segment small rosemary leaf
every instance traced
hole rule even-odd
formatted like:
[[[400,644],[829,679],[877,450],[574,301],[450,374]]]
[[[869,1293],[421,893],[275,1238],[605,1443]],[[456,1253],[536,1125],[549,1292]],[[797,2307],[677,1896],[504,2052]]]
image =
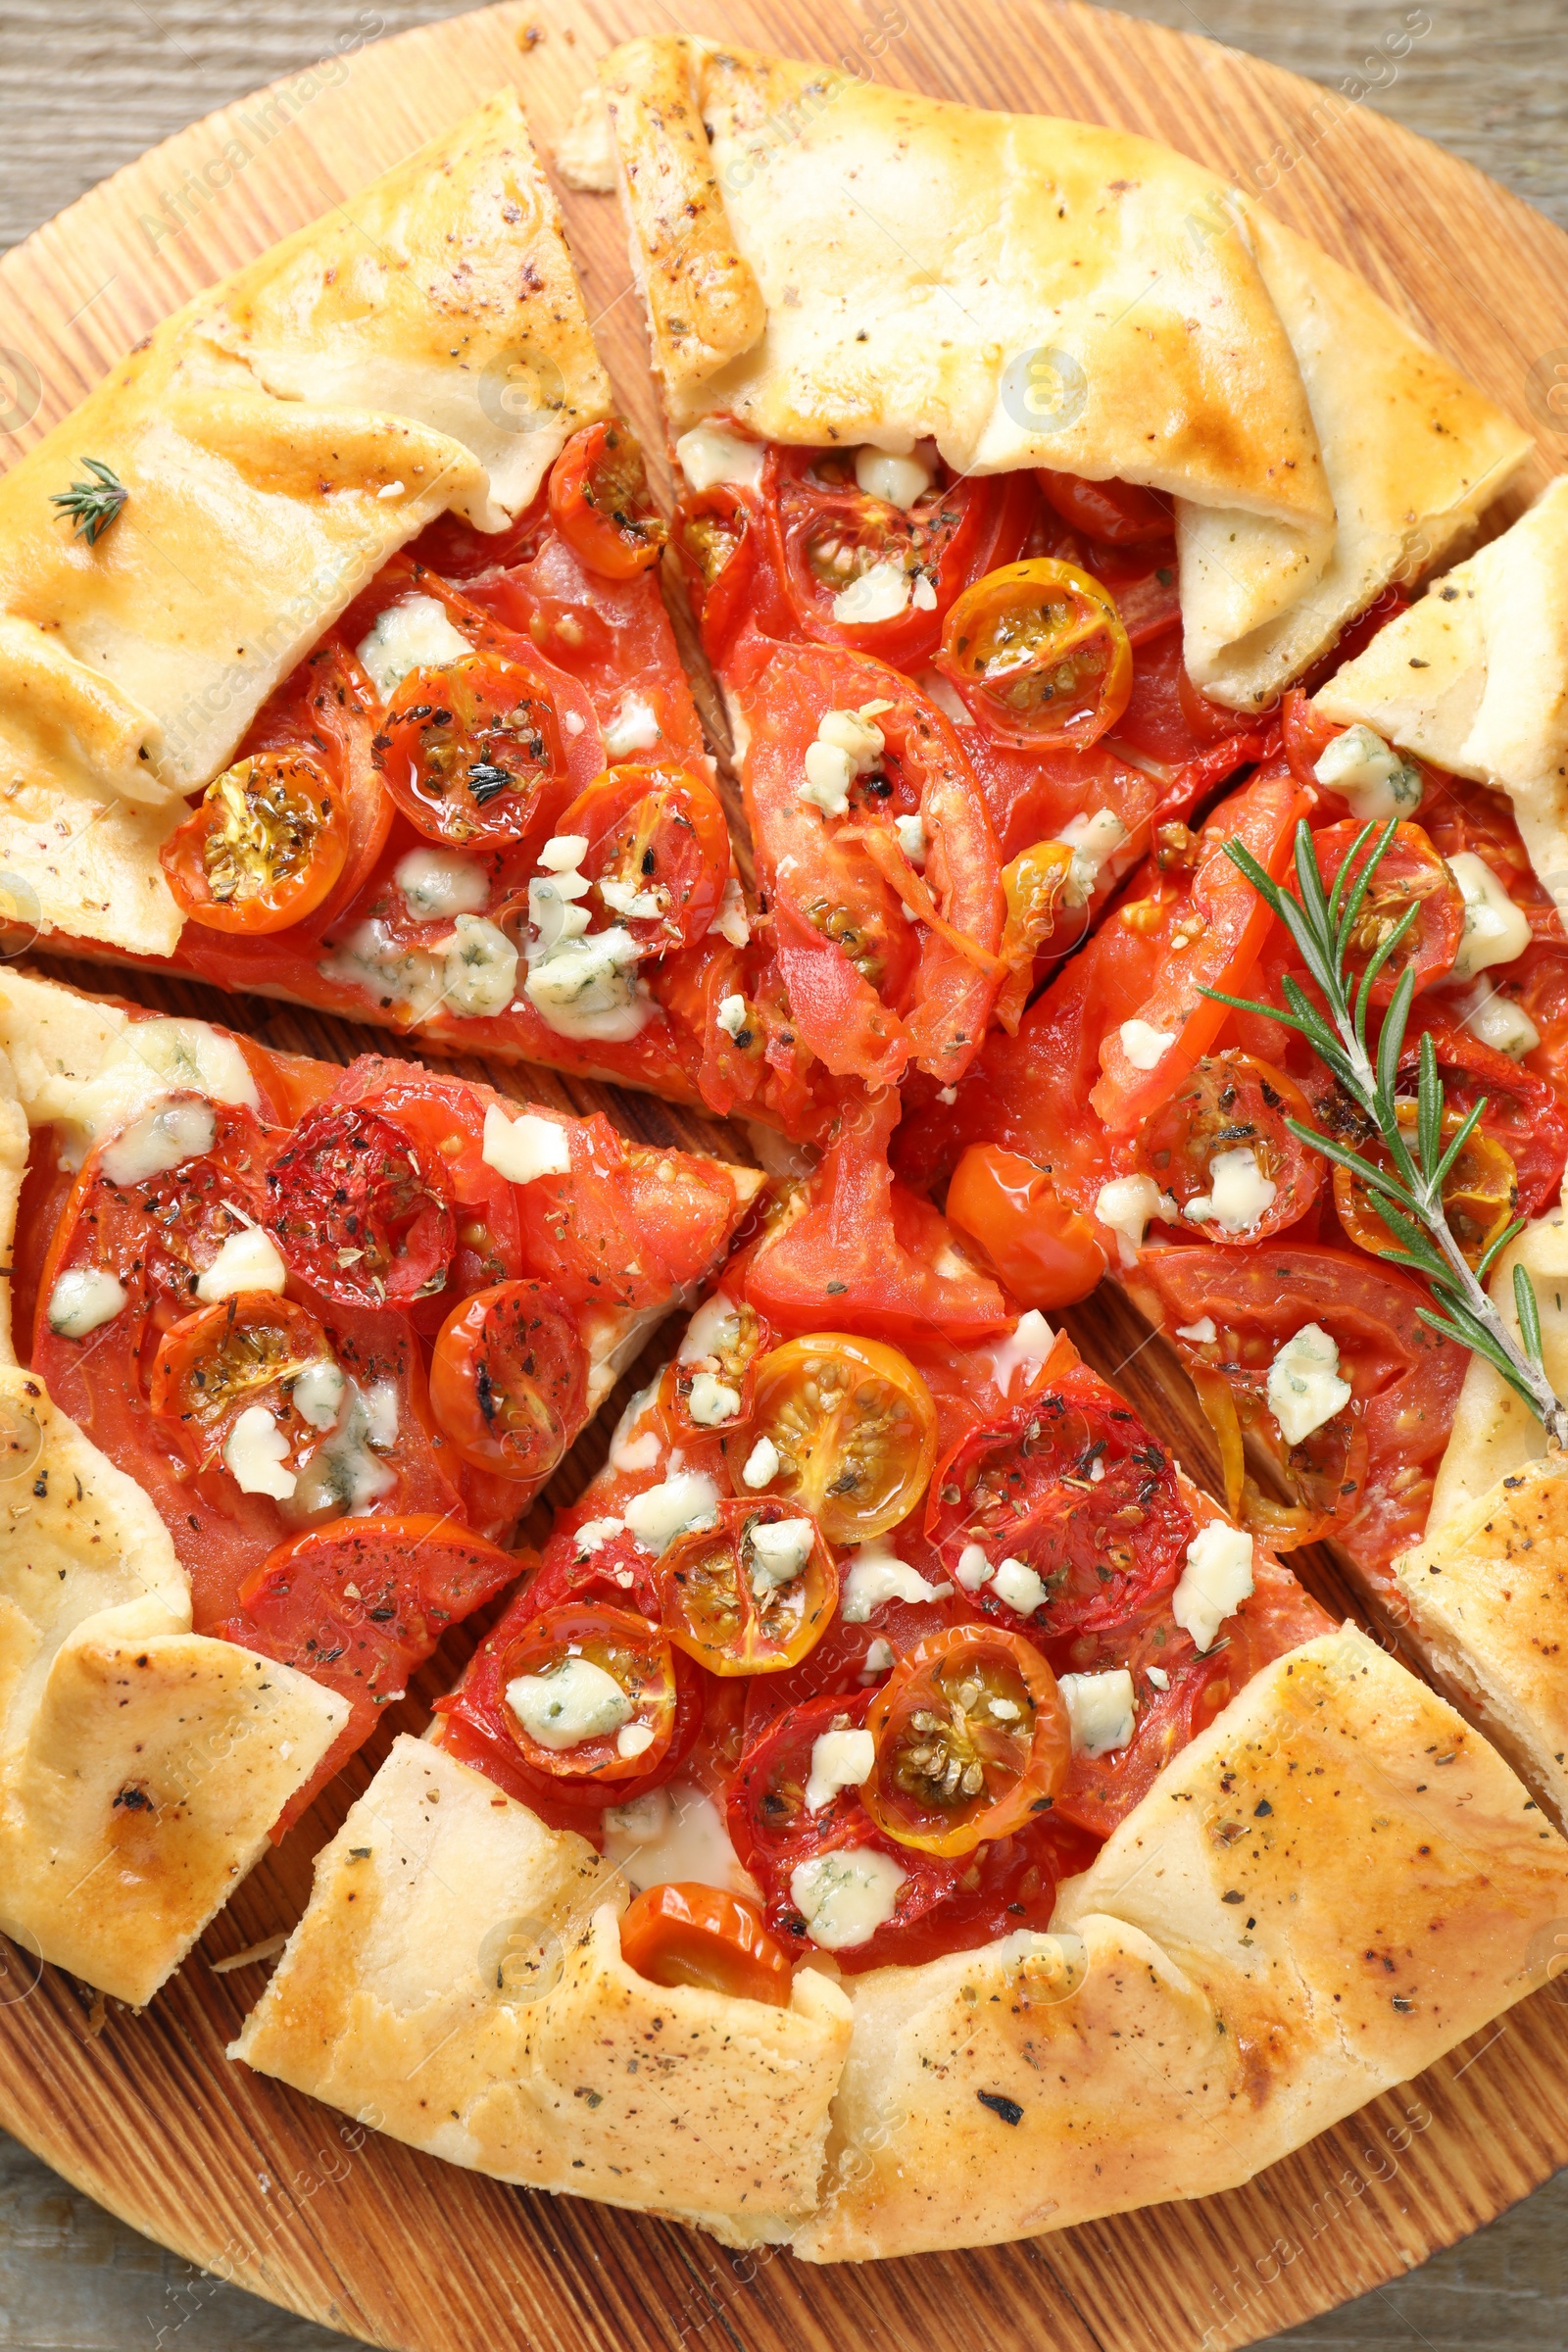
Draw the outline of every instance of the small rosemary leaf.
[[[1538,1367],[1543,1363],[1542,1335],[1538,1303],[1532,1278],[1523,1263],[1514,1265],[1513,1286],[1524,1350]]]
[[[1442,1151],[1443,1088],[1430,1032],[1422,1032],[1419,1051],[1418,1103],[1418,1147],[1420,1163],[1434,1189],[1441,1190],[1442,1176],[1437,1166]]]
[[[1387,1011],[1379,1041],[1376,1076],[1379,1097],[1392,1106],[1396,1095],[1398,1068],[1407,1018],[1414,992],[1414,970],[1408,966],[1400,977]],[[1386,1135],[1390,1132],[1379,1109],[1379,1123]],[[1390,1124],[1396,1127],[1396,1121],[1391,1113]]]
[[[1461,1152],[1473,1133],[1487,1105],[1487,1098],[1482,1097],[1466,1114],[1435,1165],[1431,1167],[1429,1181],[1434,1190],[1440,1193]],[[1441,1141],[1441,1112],[1440,1108],[1437,1140]],[[1427,1157],[1423,1143],[1423,1161]]]
[[[1374,829],[1374,823],[1370,821],[1362,827],[1341,868],[1328,906],[1331,917],[1337,916],[1336,955],[1341,961],[1382,856],[1388,845],[1386,841],[1375,850],[1349,888],[1342,913],[1340,909],[1341,895],[1362,849]]]
[[[1525,1227],[1528,1220],[1517,1218],[1510,1222],[1487,1248],[1478,1262],[1475,1271],[1478,1282],[1482,1282],[1500,1254]]]
[[[1353,1177],[1379,1192],[1402,1199],[1404,1195],[1397,1179],[1336,1139],[1292,1118],[1287,1120],[1287,1126],[1298,1139],[1319,1152],[1333,1163],[1348,1170]]]
[[[1386,938],[1380,944],[1369,960],[1364,979],[1374,982],[1402,943],[1421,911],[1420,903],[1413,900]]]
[[[1435,1282],[1441,1280],[1445,1271],[1444,1262],[1421,1227],[1404,1207],[1383,1196],[1376,1196],[1371,1202],[1379,1218],[1403,1246],[1406,1256],[1429,1272]]]
[[[1256,1015],[1292,1028],[1310,1039],[1312,1033],[1303,1021],[1276,1007],[1253,1000],[1235,997],[1225,992],[1203,986],[1199,989],[1199,994],[1237,1009]]]

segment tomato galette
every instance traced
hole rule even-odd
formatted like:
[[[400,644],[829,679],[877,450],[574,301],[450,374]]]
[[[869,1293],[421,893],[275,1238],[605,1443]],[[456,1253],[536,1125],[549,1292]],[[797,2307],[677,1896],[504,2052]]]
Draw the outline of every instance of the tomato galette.
[[[1,977],[0,1206],[18,1200],[13,1368],[0,1374],[0,1926],[127,2001],[149,1998],[261,1850],[322,1794],[339,1831],[234,2055],[450,2161],[833,2260],[976,2245],[1238,2182],[1441,2054],[1540,1982],[1565,1900],[1568,1244],[1557,1203],[1568,1154],[1568,617],[1561,489],[1412,602],[1530,455],[1529,437],[1355,280],[1198,165],[1116,130],[970,110],[675,35],[613,52],[563,154],[570,186],[620,187],[676,481],[666,516],[601,367],[555,199],[510,94],[167,322],[0,482],[0,887],[37,943],[297,1003],[398,1030],[400,1051],[328,1067],[213,1026]],[[1216,1434],[1219,1501],[1052,1318],[1115,1281],[1167,1337]],[[772,1178],[489,1085],[490,1059],[530,1061],[743,1120]],[[586,1482],[571,1450],[658,1323],[683,1316]],[[424,1666],[435,1716],[328,1788]],[[1332,1543],[1382,1638],[1331,1620],[1306,1585]],[[663,593],[688,603],[711,676],[689,675]],[[1391,1654],[1390,1618],[1446,1696]]]

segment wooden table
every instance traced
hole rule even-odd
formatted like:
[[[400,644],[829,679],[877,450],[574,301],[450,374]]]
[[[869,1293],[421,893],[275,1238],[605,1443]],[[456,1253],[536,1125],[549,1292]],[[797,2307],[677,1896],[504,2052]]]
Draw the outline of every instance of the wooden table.
[[[4,53],[0,57],[0,247],[21,237],[121,164],[211,110],[319,57],[470,5],[472,0],[391,0],[374,9],[347,0],[241,0],[220,13],[195,0],[3,0]],[[1368,8],[1354,0],[1148,0],[1132,12],[1232,43],[1358,97],[1467,157],[1568,226],[1568,0],[1444,0],[1434,9]],[[0,2136],[0,2352],[125,2352],[148,2345],[191,2352],[313,2352],[345,2340],[211,2280],[116,2223]],[[1438,2352],[1554,2352],[1568,2341],[1568,2173],[1494,2224],[1400,2282],[1276,2340],[1276,2345],[1362,2348],[1426,2345]],[[1387,37],[1405,34],[1410,47],[1396,62]]]

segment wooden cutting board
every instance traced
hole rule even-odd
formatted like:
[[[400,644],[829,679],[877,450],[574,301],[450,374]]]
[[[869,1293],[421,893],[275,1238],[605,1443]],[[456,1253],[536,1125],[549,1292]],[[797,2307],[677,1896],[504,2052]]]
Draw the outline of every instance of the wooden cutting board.
[[[217,1976],[210,1963],[292,1924],[308,1893],[310,1857],[369,1775],[368,1756],[257,1874],[147,2013],[96,2009],[69,1979],[0,1945],[0,2122],[94,2198],[194,2263],[368,2342],[424,2352],[529,2344],[543,2352],[673,2352],[703,2338],[746,2352],[943,2344],[949,2351],[1214,2352],[1247,2344],[1385,2281],[1491,2218],[1568,2159],[1568,1987],[1550,1986],[1442,2062],[1238,2192],[977,2253],[823,2272],[782,2255],[736,2257],[676,2227],[588,2204],[520,2194],[412,2153],[224,2059],[223,2047],[265,1982],[259,1964]],[[1219,47],[1076,4],[825,6],[824,0],[692,0],[682,24],[949,97],[1115,122],[1182,148],[1233,176],[1355,269],[1538,435],[1542,456],[1514,502],[1533,494],[1568,452],[1568,416],[1549,404],[1568,371],[1568,237],[1475,172],[1354,103]],[[31,443],[148,327],[200,286],[359,188],[508,79],[517,82],[542,145],[565,122],[602,48],[677,20],[637,0],[543,0],[499,7],[360,50],[206,120],[122,172],[0,262],[0,465]],[[603,350],[638,427],[658,438],[637,305],[613,203],[567,195],[566,220]],[[1197,1476],[1214,1468],[1185,1382],[1121,1303],[1106,1298],[1072,1318],[1085,1350],[1163,1422]],[[276,1005],[239,1006],[192,984],[127,981],[146,1001],[229,1020],[271,1042],[342,1059],[385,1038]],[[696,1138],[702,1124],[644,1100],[530,1076],[534,1096],[606,1106],[630,1133]],[[422,1727],[425,1701],[457,1672],[459,1641],[381,1734]],[[1322,1598],[1346,1605],[1332,1561],[1296,1554]],[[160,2340],[175,2343],[201,2299],[182,2294]],[[1356,1934],[1356,1887],[1346,1884],[1344,1932]],[[1373,52],[1396,63],[1399,19]],[[556,1489],[564,1497],[587,1474],[580,1458]]]

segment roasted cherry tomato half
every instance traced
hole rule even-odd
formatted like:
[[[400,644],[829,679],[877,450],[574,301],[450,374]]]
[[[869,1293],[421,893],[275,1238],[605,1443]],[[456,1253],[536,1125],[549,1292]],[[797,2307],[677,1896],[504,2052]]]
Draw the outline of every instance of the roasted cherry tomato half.
[[[320,762],[302,751],[270,751],[239,760],[211,783],[196,808],[162,848],[161,862],[181,908],[195,921],[211,929],[256,935],[286,929],[320,905],[342,874],[349,848],[349,807],[337,783]]]
[[[626,928],[642,953],[668,953],[706,937],[720,905],[729,873],[730,841],[722,806],[709,781],[693,769],[624,764],[611,769],[575,800],[557,822],[558,835],[587,839],[588,847],[577,869],[589,878],[612,922]]]
[[[377,766],[398,807],[421,834],[438,842],[487,849],[522,838],[533,821],[545,793],[567,773],[556,713],[547,686],[528,665],[502,654],[477,652],[445,667],[415,669],[396,689],[374,750]]]
[[[1479,1125],[1466,1141],[1442,1186],[1442,1197],[1448,1226],[1472,1269],[1517,1213],[1518,1186],[1514,1160],[1500,1142]],[[1374,1255],[1384,1256],[1402,1246],[1374,1207],[1372,1189],[1353,1178],[1348,1170],[1336,1166],[1333,1176],[1334,1201],[1341,1223],[1351,1241]],[[1356,1147],[1361,1156],[1392,1173],[1392,1154],[1376,1134]],[[1399,1129],[1414,1150],[1418,1117],[1416,1103],[1400,1101],[1396,1105]],[[1445,1149],[1463,1122],[1463,1112],[1446,1109],[1441,1126]]]
[[[1049,504],[1068,524],[1088,538],[1114,546],[1140,545],[1173,536],[1175,525],[1171,504],[1147,488],[1113,479],[1096,480],[1037,467],[1036,479]]]
[[[679,502],[673,541],[684,567],[701,623],[705,648],[713,662],[720,661],[744,613],[757,564],[760,527],[746,495],[732,485],[714,484],[702,491],[689,493]]]
[[[929,1481],[936,1446],[936,1411],[927,1386],[906,1356],[884,1343],[826,1332],[796,1339],[773,1350],[759,1367],[753,1416],[746,1432],[729,1442],[734,1475],[773,1465],[758,1488],[808,1512],[831,1544],[865,1542],[897,1525],[915,1508]]]
[[[287,1452],[279,1455],[279,1469],[293,1455],[313,1449],[334,1418],[344,1384],[323,1326],[305,1307],[270,1292],[243,1292],[185,1316],[164,1332],[150,1375],[149,1401],[152,1412],[170,1426],[189,1459],[199,1466],[216,1460],[243,1411],[258,1405],[270,1413]],[[309,1368],[313,1380],[300,1398],[309,1411],[294,1408],[294,1386]]]
[[[1138,1167],[1175,1200],[1183,1222],[1216,1245],[1250,1246],[1297,1222],[1317,1199],[1325,1161],[1290,1132],[1288,1118],[1312,1125],[1312,1107],[1297,1083],[1277,1067],[1237,1050],[1200,1059],[1172,1096],[1144,1121],[1136,1143]]]
[[[1061,1783],[1071,1755],[1067,1714],[1050,1666],[1028,1640],[998,1628],[959,1626],[926,1638],[901,1662],[872,1701],[865,1724],[875,1742],[875,1764],[860,1789],[861,1804],[878,1827],[897,1841],[942,1856],[960,1854],[1018,1830]]]
[[[1086,749],[1111,728],[1129,703],[1134,667],[1130,643],[1113,599],[1101,583],[1072,564],[1038,557],[991,572],[961,593],[947,616],[936,665],[954,682],[973,716],[994,732],[1035,748]]]
[[[476,1293],[452,1311],[435,1340],[429,1374],[430,1405],[441,1428],[467,1463],[507,1478],[536,1482],[550,1474],[582,1424],[586,1411],[587,1360],[575,1327],[545,1286],[535,1280],[514,1280]]]
[[[1091,1220],[1060,1197],[1047,1172],[1030,1159],[992,1144],[970,1145],[954,1172],[946,1201],[947,1217],[983,1247],[1016,1301],[1026,1308],[1053,1309],[1087,1298],[1104,1272],[1106,1260]]]
[[[668,527],[651,500],[640,443],[624,424],[613,419],[584,427],[568,441],[551,471],[548,498],[551,518],[587,569],[612,580],[630,579],[658,563]]]
[[[631,1903],[620,1924],[621,1955],[627,1966],[651,1982],[666,1987],[688,1985],[786,2008],[791,1998],[792,1969],[788,1951],[767,1932],[760,1908],[747,1898],[698,1883],[665,1883],[649,1887]]]
[[[404,1125],[365,1105],[325,1105],[303,1120],[267,1173],[271,1207],[268,1222],[291,1270],[344,1304],[402,1306],[443,1288],[455,1246],[452,1189],[440,1158]]]
[[[504,1664],[505,1714],[514,1737],[528,1766],[557,1778],[608,1781],[643,1776],[656,1769],[668,1748],[676,1720],[676,1683],[670,1642],[643,1617],[612,1607],[564,1606],[536,1618],[508,1648]]]
[[[661,1558],[662,1620],[670,1642],[720,1678],[779,1672],[799,1662],[815,1644],[836,1611],[839,1579],[832,1557],[811,1520],[782,1503],[732,1498],[718,1503],[717,1526],[689,1530]]]
[[[1046,1592],[1031,1620],[1044,1634],[1100,1630],[1119,1623],[1175,1583],[1196,1530],[1169,1455],[1114,1391],[1080,1362],[969,1430],[932,1476],[925,1531],[956,1573],[969,1546],[980,1546],[994,1571],[1008,1558],[1035,1572]],[[986,1580],[977,1597],[988,1613],[1004,1605]]]
[[[693,1318],[679,1353],[670,1369],[670,1412],[681,1428],[701,1439],[751,1416],[759,1364],[774,1344],[772,1328],[751,1303],[718,1291]]]
[[[1413,905],[1418,910],[1408,930],[1377,973],[1369,996],[1372,1004],[1388,1004],[1404,971],[1412,970],[1417,993],[1439,981],[1451,970],[1463,937],[1466,904],[1450,870],[1421,826],[1400,821],[1373,872],[1350,932],[1345,960],[1347,970],[1357,984],[1375,954],[1382,948]],[[1332,889],[1366,827],[1350,819],[1314,834],[1314,851],[1325,889]],[[1376,852],[1382,828],[1370,835],[1348,870],[1347,900]],[[1295,888],[1294,869],[1287,884]]]

